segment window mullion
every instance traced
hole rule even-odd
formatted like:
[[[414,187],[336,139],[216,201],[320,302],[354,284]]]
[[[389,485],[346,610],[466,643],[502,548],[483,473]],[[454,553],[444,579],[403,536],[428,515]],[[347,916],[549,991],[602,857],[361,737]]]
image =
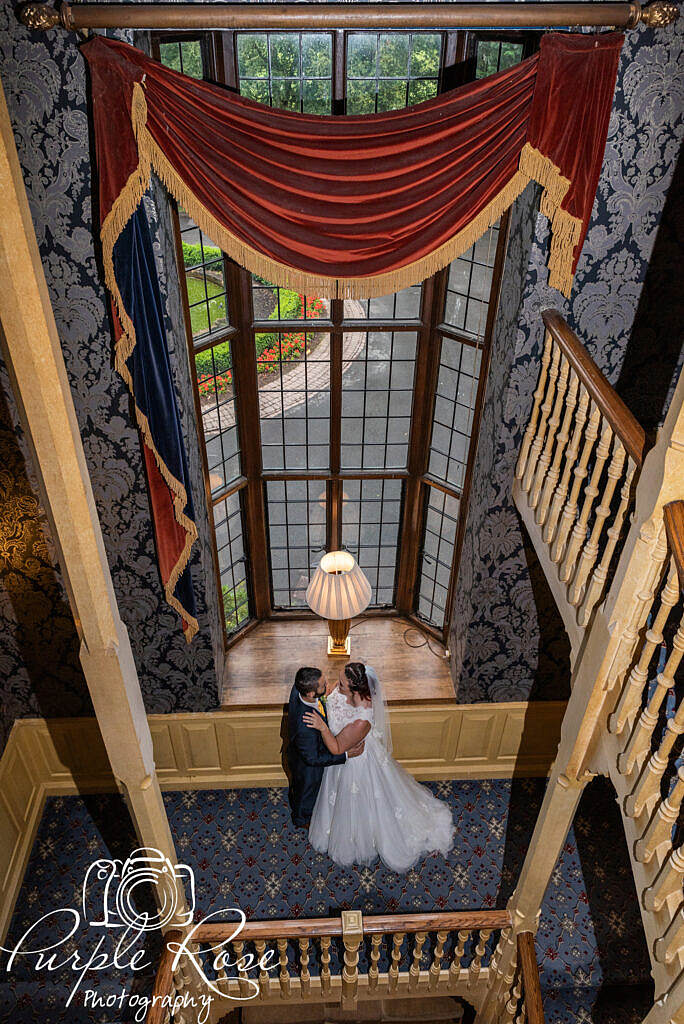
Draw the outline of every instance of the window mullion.
[[[450,579],[445,611],[444,633],[445,643],[447,638],[453,605],[455,586],[458,575],[468,513],[473,470],[476,456],[491,356],[491,345],[495,319],[498,308],[510,222],[510,211],[508,210],[501,216],[493,274],[488,301],[488,312],[483,341],[482,354],[467,460],[466,469],[459,509],[459,518],[454,546]]]
[[[265,510],[262,477],[261,437],[255,342],[251,324],[250,280],[248,272],[231,262],[229,266],[235,321],[240,331],[232,343],[232,358],[234,370],[234,388],[243,472],[248,481],[246,499],[247,540],[255,614],[257,618],[266,618],[271,610]]]
[[[333,60],[332,113],[336,115],[344,115],[346,107],[346,34],[344,30],[339,29],[334,31],[333,38]]]
[[[216,56],[216,76],[218,81],[233,89],[238,90],[238,79],[236,53],[236,35],[233,30],[213,33],[214,43],[214,49]]]
[[[443,271],[423,284],[423,324],[418,334],[418,340],[408,459],[408,479],[405,486],[404,511],[400,547],[400,558],[397,582],[397,610],[406,616],[413,611],[413,598],[417,573],[423,514],[423,490],[422,477],[426,473],[434,396],[439,365],[439,342],[435,327],[439,313],[439,300],[443,301]]]
[[[338,550],[341,546],[342,489],[339,477],[341,466],[341,426],[342,404],[343,332],[342,327],[344,303],[342,299],[332,299],[330,304],[333,327],[330,336],[331,363],[330,368],[330,453],[329,460],[331,476],[331,484],[328,490],[329,500],[327,510],[327,535],[329,550]]]

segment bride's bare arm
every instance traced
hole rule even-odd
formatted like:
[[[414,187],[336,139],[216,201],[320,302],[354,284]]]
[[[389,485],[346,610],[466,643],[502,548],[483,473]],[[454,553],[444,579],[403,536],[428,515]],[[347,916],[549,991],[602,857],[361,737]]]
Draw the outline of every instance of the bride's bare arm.
[[[370,722],[360,719],[355,721],[344,727],[338,735],[334,736],[321,716],[313,712],[306,712],[302,718],[308,727],[316,729],[321,732],[322,738],[328,750],[334,754],[341,754],[349,751],[363,741],[370,730]]]

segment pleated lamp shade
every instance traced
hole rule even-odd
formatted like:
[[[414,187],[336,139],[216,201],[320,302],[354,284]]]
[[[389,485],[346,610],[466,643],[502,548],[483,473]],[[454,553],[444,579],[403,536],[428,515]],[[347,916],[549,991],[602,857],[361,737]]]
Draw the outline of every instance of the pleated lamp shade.
[[[328,552],[321,560],[307,588],[306,601],[311,610],[323,618],[330,620],[343,620],[350,619],[364,611],[369,605],[371,598],[371,588],[370,583],[352,555],[344,551]]]

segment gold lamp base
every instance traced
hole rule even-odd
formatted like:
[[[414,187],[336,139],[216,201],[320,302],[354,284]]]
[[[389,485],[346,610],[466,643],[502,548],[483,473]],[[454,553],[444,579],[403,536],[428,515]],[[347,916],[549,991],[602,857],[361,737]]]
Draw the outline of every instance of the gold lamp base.
[[[350,631],[351,619],[344,619],[342,620],[328,620],[329,631],[327,651],[328,656],[337,656],[350,657],[351,643],[349,633]]]

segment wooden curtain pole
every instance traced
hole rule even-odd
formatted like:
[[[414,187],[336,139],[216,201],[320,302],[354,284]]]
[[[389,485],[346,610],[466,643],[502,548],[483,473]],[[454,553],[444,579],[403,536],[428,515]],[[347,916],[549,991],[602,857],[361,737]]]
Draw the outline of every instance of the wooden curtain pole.
[[[446,28],[542,28],[582,26],[632,28],[642,21],[651,27],[663,27],[678,18],[678,7],[669,0],[656,0],[643,8],[639,3],[591,2],[567,3],[558,2],[478,3],[227,3],[63,3],[58,7],[31,0],[19,7],[18,18],[30,29],[45,30],[58,26],[71,30],[119,28],[188,30],[213,29],[251,30],[284,30]]]

